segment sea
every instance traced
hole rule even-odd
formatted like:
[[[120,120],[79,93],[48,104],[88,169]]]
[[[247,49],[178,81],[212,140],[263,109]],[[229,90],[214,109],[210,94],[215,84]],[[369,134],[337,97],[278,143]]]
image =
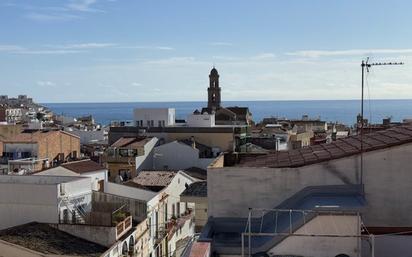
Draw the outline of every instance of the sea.
[[[221,104],[224,106],[234,106],[249,107],[255,122],[259,122],[266,117],[273,117],[294,119],[298,119],[307,114],[311,118],[318,118],[330,122],[339,122],[351,126],[356,123],[356,117],[360,110],[361,105],[359,100],[309,100],[289,101],[286,100],[282,101],[226,101]],[[133,120],[133,108],[175,108],[177,119],[186,119],[187,115],[206,106],[207,102],[120,102],[118,103],[46,103],[42,104],[57,114],[73,117],[78,117],[86,115],[92,115],[97,123],[104,125],[108,125],[112,121],[116,121]],[[401,121],[406,118],[412,118],[412,99],[407,100],[367,100],[364,104],[364,117],[375,123],[381,123],[383,118],[391,117],[393,121]]]

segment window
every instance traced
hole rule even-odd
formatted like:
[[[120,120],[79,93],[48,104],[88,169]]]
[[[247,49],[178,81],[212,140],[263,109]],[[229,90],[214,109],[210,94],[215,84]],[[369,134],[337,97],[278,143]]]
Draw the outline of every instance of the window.
[[[119,149],[119,155],[123,157],[127,157],[128,155],[128,149]]]
[[[63,221],[64,223],[68,223],[69,216],[68,209],[64,209],[63,212]]]
[[[151,121],[147,120],[147,127],[150,127],[150,122]]]
[[[177,217],[180,217],[180,213],[181,215],[180,210],[180,202],[178,202],[177,205]]]
[[[158,123],[158,127],[161,127],[162,125],[162,123],[159,119]]]
[[[154,127],[154,120],[151,120],[150,123],[151,125],[149,126]]]
[[[150,238],[151,236],[152,229],[151,222],[151,218],[149,218],[148,221],[148,232]]]

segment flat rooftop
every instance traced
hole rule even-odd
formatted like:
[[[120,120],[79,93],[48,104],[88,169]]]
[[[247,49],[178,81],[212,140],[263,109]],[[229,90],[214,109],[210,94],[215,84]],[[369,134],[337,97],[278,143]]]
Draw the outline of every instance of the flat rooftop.
[[[312,164],[346,157],[361,153],[361,139],[359,135],[339,139],[331,143],[310,146],[300,149],[264,154],[226,154],[224,157],[224,166],[249,167],[266,167],[271,168],[298,167]],[[412,143],[412,125],[403,125],[384,130],[370,133],[363,135],[363,151],[368,152],[387,148],[409,143]]]
[[[102,255],[108,248],[99,245],[91,242],[71,235],[61,231],[47,224],[37,223],[29,223],[23,225],[0,231],[0,239],[7,242],[17,245],[45,254],[59,255],[82,256],[98,257]],[[1,247],[0,249],[0,256],[1,254]]]

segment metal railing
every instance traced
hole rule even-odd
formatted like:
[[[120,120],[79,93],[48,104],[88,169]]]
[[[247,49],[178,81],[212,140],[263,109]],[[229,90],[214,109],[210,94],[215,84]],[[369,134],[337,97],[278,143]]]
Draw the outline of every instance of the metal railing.
[[[247,256],[252,257],[252,237],[270,237],[277,238],[279,243],[285,238],[290,236],[307,237],[327,237],[358,238],[358,249],[360,249],[361,229],[361,222],[360,213],[355,211],[326,210],[329,209],[336,208],[336,206],[318,206],[323,209],[315,210],[281,209],[250,208],[246,225],[244,232],[241,235],[241,243],[242,247],[240,256],[245,257],[245,249],[247,246],[248,252]],[[358,224],[356,233],[350,234],[339,233],[339,230],[334,233],[316,233],[308,231],[305,229],[301,232],[297,233],[298,228],[304,228],[305,225],[314,218],[320,215],[349,215],[357,217],[357,224]],[[257,218],[253,216],[253,212],[258,212],[262,215]],[[246,247],[245,237],[247,237],[247,245]]]

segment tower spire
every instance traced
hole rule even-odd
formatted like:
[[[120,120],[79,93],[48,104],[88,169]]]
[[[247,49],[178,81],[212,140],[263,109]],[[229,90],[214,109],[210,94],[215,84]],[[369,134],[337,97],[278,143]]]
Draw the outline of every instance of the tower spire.
[[[213,64],[213,67],[210,73],[209,78],[208,99],[208,108],[212,113],[221,107],[221,89],[219,85],[219,75],[217,70]]]

